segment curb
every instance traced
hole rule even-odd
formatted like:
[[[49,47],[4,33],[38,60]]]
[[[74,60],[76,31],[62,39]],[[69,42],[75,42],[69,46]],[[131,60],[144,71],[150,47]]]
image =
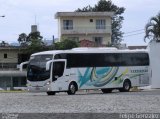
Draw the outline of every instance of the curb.
[[[140,92],[141,90],[140,88],[139,90],[137,86],[135,86],[129,90],[132,92]]]

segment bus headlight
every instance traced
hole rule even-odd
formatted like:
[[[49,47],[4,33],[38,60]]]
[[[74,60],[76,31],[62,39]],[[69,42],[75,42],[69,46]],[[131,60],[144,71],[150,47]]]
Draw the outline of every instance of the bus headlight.
[[[51,83],[51,81],[47,81],[49,82],[45,83],[45,85],[50,85]]]
[[[26,85],[27,87],[32,85],[28,83]]]

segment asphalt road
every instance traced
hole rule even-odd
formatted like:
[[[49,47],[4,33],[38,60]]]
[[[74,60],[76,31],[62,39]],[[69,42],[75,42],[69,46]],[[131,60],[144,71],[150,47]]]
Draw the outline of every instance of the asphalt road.
[[[77,113],[85,113],[83,114],[90,113],[122,113],[160,113],[160,90],[148,90],[150,91],[132,92],[115,92],[108,94],[104,94],[100,92],[95,92],[91,91],[86,93],[87,92],[79,92],[75,95],[68,95],[65,93],[61,93],[57,94],[54,96],[49,96],[44,93],[0,93],[0,113],[53,113],[66,113],[70,114]]]

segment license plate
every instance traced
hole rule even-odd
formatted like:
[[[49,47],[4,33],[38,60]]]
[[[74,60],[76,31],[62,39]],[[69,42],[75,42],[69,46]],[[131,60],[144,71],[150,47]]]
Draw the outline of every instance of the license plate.
[[[40,89],[37,85],[35,89],[37,90],[41,90]]]

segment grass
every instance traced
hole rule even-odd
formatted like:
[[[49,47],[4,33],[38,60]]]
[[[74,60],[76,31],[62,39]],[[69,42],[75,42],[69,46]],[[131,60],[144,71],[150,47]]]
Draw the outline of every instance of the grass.
[[[28,92],[26,90],[0,90],[0,93],[21,93]]]

